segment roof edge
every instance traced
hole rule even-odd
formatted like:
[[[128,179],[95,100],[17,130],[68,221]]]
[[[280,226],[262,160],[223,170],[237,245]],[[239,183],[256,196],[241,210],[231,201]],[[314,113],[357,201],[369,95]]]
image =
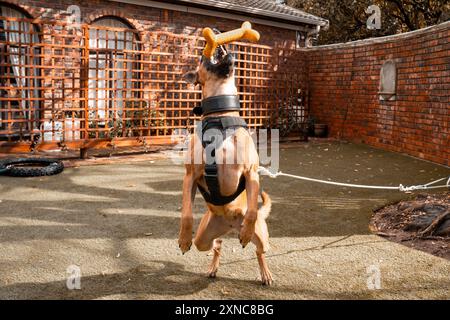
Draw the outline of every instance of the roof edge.
[[[138,0],[137,0],[111,0],[109,1],[155,8],[171,10],[202,15],[218,17],[240,21],[247,20],[255,24],[266,25],[291,30],[309,32],[316,29],[318,25],[291,21],[284,19],[280,21],[280,19],[272,19],[272,20],[259,16],[246,16],[245,13],[234,13],[231,11],[226,12],[226,11],[217,10],[213,11],[211,7],[207,8],[199,6],[190,6],[179,2],[169,1]]]
[[[325,28],[329,25],[329,21],[323,18],[318,17],[314,16],[315,19],[304,17],[293,17],[288,15],[262,9],[256,8],[251,8],[238,5],[232,3],[228,3],[223,1],[217,1],[217,6],[214,8],[219,8],[230,11],[243,12],[265,17],[266,18],[272,18],[274,17],[283,20],[296,22],[315,25],[318,25]],[[211,8],[211,5],[203,0],[176,0],[176,2],[184,3],[190,5],[195,4],[200,5]]]

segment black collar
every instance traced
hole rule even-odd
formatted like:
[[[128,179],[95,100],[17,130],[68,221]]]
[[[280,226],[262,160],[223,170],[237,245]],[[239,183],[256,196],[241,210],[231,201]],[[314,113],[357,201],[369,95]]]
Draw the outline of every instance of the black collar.
[[[238,95],[218,95],[220,96],[215,96],[204,99],[201,101],[201,105],[194,108],[193,110],[194,114],[198,116],[205,115],[216,112],[233,111],[240,111],[240,103]]]

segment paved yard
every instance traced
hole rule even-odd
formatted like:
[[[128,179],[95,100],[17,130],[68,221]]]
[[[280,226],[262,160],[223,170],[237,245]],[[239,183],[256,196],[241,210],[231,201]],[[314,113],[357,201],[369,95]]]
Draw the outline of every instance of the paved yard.
[[[276,279],[273,287],[262,287],[257,280],[258,270],[253,244],[242,250],[234,233],[224,239],[222,264],[217,279],[211,280],[204,276],[210,256],[192,249],[182,257],[177,242],[183,168],[172,165],[170,161],[159,159],[149,162],[68,168],[58,176],[22,179],[0,176],[0,299],[30,298],[35,299],[63,298],[102,299],[189,299],[216,298],[220,299],[247,298],[291,299],[428,298],[450,299],[450,261],[394,243],[369,233],[368,224],[373,208],[408,196],[397,192],[351,189],[311,183],[280,177],[276,179],[263,178],[262,185],[271,195],[274,203],[272,213],[268,221],[272,248],[268,255],[268,262]],[[448,168],[396,154],[376,150],[365,146],[335,142],[301,144],[297,147],[284,149],[281,153],[281,169],[286,172],[346,182],[372,184],[418,184],[450,174]],[[66,286],[67,268],[72,265],[78,265],[82,271],[81,290],[68,290]],[[378,267],[381,275],[381,290],[368,290],[367,280]],[[195,223],[199,222],[204,205],[198,194],[195,206]]]

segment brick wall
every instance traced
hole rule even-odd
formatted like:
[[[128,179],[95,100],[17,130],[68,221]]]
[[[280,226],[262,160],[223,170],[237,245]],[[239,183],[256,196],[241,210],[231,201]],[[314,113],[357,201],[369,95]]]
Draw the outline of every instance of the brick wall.
[[[308,60],[310,111],[317,121],[328,124],[330,135],[341,139],[364,143],[380,148],[410,155],[446,165],[450,164],[450,21],[440,25],[410,33],[382,38],[305,49]],[[379,93],[380,68],[387,59],[392,59],[397,64],[397,93],[395,101],[379,101]]]
[[[108,1],[103,0],[0,0],[0,3],[10,3],[22,8],[34,18],[55,19],[64,19],[67,14],[66,9],[72,5],[78,5],[81,10],[81,23],[89,23],[96,19],[106,15],[118,16],[123,18],[135,28],[140,31],[145,31],[162,30],[189,35],[197,35],[201,34],[201,30],[206,26],[215,27],[220,30],[225,31],[239,27],[242,22],[228,19],[182,12]],[[289,30],[270,26],[254,24],[254,28],[258,30],[262,35],[260,44],[280,47],[295,48],[295,40],[296,34],[294,30]]]
[[[175,129],[193,128],[192,108],[200,102],[200,91],[186,84],[181,77],[184,72],[194,69],[204,43],[200,38],[201,30],[206,26],[227,30],[240,26],[242,22],[227,19],[113,2],[104,0],[54,0],[50,1],[22,0],[0,0],[0,4],[9,3],[21,8],[29,16],[26,22],[32,26],[28,30],[39,30],[39,42],[27,44],[28,52],[36,45],[34,53],[40,57],[39,62],[33,60],[23,73],[34,74],[36,89],[21,96],[13,95],[17,78],[13,75],[14,82],[12,86],[0,81],[0,90],[8,91],[8,100],[1,110],[10,110],[11,115],[0,121],[0,150],[14,146],[20,151],[30,147],[31,134],[40,136],[38,148],[77,148],[89,143],[72,140],[101,139],[116,137],[132,140],[136,143],[146,143],[146,139],[134,139],[133,136],[169,136]],[[258,44],[241,43],[228,46],[236,55],[236,82],[240,96],[243,116],[251,127],[267,126],[279,117],[279,107],[299,100],[303,101],[305,77],[303,53],[295,49],[295,31],[255,24],[254,28],[261,32],[262,37]],[[107,34],[111,43],[119,44],[113,38],[132,39],[132,50],[120,48],[110,52],[97,47],[88,40],[98,39],[103,26],[92,26],[92,21],[105,16],[118,17],[129,25],[131,30],[103,34],[103,41]],[[81,9],[80,26],[68,25],[69,9],[75,5]],[[297,103],[295,116],[299,122],[308,116],[303,103]],[[18,100],[33,111],[25,116],[18,106]],[[9,55],[0,53],[0,60],[10,62]],[[133,133],[125,127],[131,123],[133,127]],[[3,40],[3,49],[9,45]],[[122,72],[125,67],[129,72]]]
[[[281,50],[277,55],[276,63],[265,67],[281,72],[285,69],[296,70],[300,77],[308,77],[310,110],[317,121],[327,123],[330,129],[330,136],[365,143],[379,148],[400,152],[450,166],[450,120],[449,103],[450,81],[450,22],[441,25],[411,33],[388,37],[305,49],[301,51]],[[153,30],[164,30],[187,35],[198,35],[204,26],[214,26],[226,31],[239,26],[240,22],[226,19],[119,3],[113,3],[103,0],[61,0],[55,1],[33,0],[6,0],[1,2],[12,3],[21,7],[33,17],[53,20],[64,19],[67,8],[71,5],[78,5],[81,9],[82,23],[89,23],[97,18],[107,15],[122,17],[138,30],[144,43],[151,42],[147,37]],[[397,63],[397,93],[395,101],[380,101],[378,93],[381,66],[389,58]],[[295,31],[261,25],[254,25],[262,33],[261,44],[276,48],[293,48],[295,44]],[[51,104],[59,103],[52,99]],[[50,41],[44,37],[43,41]]]

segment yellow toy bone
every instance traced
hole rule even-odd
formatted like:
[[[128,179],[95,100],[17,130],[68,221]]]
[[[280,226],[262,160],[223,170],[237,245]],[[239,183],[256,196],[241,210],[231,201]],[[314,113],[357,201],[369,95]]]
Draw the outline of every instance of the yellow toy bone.
[[[223,33],[215,35],[211,28],[203,28],[203,35],[207,43],[203,51],[203,55],[209,58],[212,57],[217,47],[226,43],[242,39],[246,39],[256,43],[259,39],[260,35],[257,31],[252,29],[251,23],[247,21],[242,24],[241,28],[233,30]]]

